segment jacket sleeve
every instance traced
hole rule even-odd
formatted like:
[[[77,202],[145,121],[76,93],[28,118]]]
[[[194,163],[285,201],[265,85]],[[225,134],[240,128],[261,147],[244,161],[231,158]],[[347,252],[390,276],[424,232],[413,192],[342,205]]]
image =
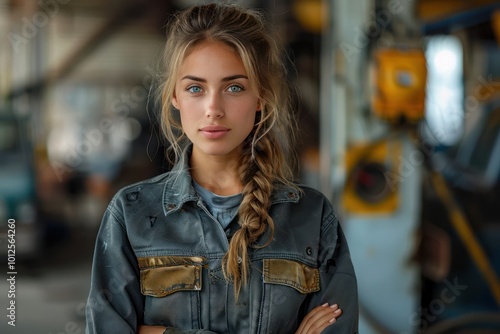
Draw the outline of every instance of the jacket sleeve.
[[[97,237],[94,254],[90,291],[86,308],[86,334],[118,333],[122,334],[131,333],[136,333],[137,327],[141,321],[144,299],[140,291],[139,271],[137,261],[127,236],[120,214],[111,203],[104,215]]]
[[[306,314],[314,308],[327,302],[331,305],[337,303],[342,310],[342,314],[333,325],[327,327],[322,333],[358,333],[358,303],[357,282],[346,239],[344,235],[335,213],[331,212],[325,219],[322,229],[322,234],[320,238],[319,256],[320,268],[320,289],[317,293],[313,294],[308,305]]]

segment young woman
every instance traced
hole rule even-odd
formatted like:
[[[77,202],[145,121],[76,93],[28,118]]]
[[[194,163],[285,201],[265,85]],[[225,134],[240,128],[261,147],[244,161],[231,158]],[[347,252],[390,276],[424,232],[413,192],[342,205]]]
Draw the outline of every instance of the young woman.
[[[189,8],[178,14],[169,26],[164,62],[166,78],[162,87],[162,124],[164,133],[175,155],[175,165],[169,173],[122,189],[112,200],[104,216],[96,244],[90,293],[87,305],[87,333],[321,333],[357,333],[358,307],[356,281],[347,245],[336,215],[327,199],[317,191],[295,184],[287,157],[292,150],[291,138],[295,132],[284,64],[281,51],[258,12],[229,5],[210,4]]]

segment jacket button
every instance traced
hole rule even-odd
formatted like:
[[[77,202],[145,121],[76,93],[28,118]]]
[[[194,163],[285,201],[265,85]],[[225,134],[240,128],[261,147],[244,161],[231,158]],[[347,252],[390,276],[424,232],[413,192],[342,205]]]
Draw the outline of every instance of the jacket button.
[[[312,254],[312,248],[311,247],[307,247],[306,250],[306,254],[309,256],[313,255]]]
[[[167,207],[169,210],[172,210],[176,208],[177,207],[176,204],[170,203],[172,204],[168,204]]]

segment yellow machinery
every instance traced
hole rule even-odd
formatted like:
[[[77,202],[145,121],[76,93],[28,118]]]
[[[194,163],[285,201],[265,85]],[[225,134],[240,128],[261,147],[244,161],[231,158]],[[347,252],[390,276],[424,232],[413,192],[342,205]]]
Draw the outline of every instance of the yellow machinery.
[[[346,157],[346,169],[349,173],[346,182],[343,195],[343,206],[346,211],[362,214],[386,214],[396,210],[399,203],[399,199],[397,195],[398,179],[400,162],[397,158],[401,153],[401,143],[396,140],[389,140],[385,139],[374,143],[357,145],[349,148]]]
[[[427,74],[425,58],[423,50],[417,49],[407,49],[387,48],[377,50],[374,55],[375,65],[374,85],[375,92],[372,97],[372,108],[375,116],[393,123],[403,121],[412,123],[416,123],[423,119],[424,115],[425,101],[425,91]]]
[[[424,118],[425,102],[425,93],[427,74],[425,56],[423,50],[414,48],[381,48],[374,51],[373,84],[371,103],[373,115],[395,126],[411,124],[415,125]],[[357,144],[348,148],[346,156],[346,168],[348,175],[343,195],[343,205],[346,211],[364,214],[387,214],[395,211],[398,206],[398,183],[401,178],[401,146],[400,138],[393,138],[389,135],[384,138],[368,144]]]

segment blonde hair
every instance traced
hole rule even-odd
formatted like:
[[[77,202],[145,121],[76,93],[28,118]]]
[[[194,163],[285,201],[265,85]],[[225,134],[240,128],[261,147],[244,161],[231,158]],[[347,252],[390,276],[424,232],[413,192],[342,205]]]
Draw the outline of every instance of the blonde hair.
[[[222,42],[233,48],[241,58],[252,86],[262,105],[262,110],[257,114],[255,127],[244,142],[238,169],[243,187],[243,199],[238,211],[241,228],[236,231],[230,241],[229,249],[223,260],[223,269],[226,279],[233,281],[236,299],[242,286],[246,285],[249,273],[248,247],[258,248],[267,246],[272,240],[274,232],[274,223],[269,213],[271,194],[275,185],[280,183],[293,186],[294,160],[289,160],[293,156],[292,143],[296,132],[285,63],[282,57],[284,53],[268,29],[261,14],[255,10],[240,8],[233,5],[210,4],[188,8],[177,14],[167,28],[168,33],[163,62],[165,79],[161,87],[162,110],[161,119],[162,130],[174,155],[174,161],[178,161],[182,153],[183,147],[188,141],[183,133],[179,118],[172,106],[172,100],[178,71],[184,59],[193,47],[205,41],[217,41]],[[260,237],[268,231],[267,240],[259,242]]]

